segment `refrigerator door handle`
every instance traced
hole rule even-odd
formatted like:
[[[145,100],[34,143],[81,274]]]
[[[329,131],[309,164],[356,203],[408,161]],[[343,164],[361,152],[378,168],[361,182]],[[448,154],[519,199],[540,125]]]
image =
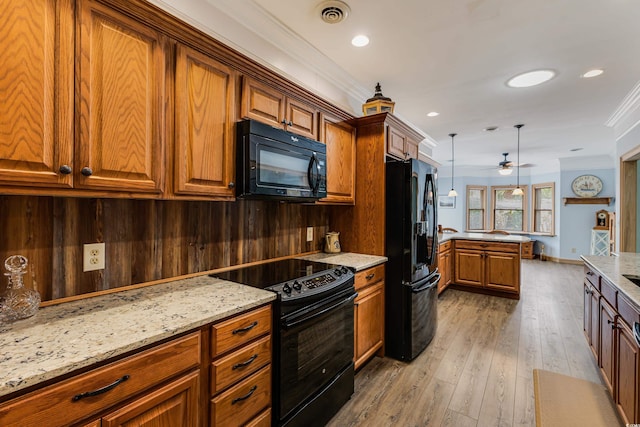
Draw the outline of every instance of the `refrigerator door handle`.
[[[412,287],[411,289],[412,293],[419,293],[430,289],[436,287],[442,276],[438,273],[429,277],[425,281],[419,282],[419,284]]]

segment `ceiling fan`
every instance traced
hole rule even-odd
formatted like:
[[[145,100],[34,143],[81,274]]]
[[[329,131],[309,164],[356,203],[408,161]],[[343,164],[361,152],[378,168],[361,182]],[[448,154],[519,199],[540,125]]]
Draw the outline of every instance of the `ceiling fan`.
[[[504,160],[498,163],[498,172],[502,175],[510,175],[513,171],[514,166],[518,166],[517,164],[507,159],[508,153],[502,153]],[[534,166],[533,164],[527,163],[522,163],[518,167],[525,168]]]

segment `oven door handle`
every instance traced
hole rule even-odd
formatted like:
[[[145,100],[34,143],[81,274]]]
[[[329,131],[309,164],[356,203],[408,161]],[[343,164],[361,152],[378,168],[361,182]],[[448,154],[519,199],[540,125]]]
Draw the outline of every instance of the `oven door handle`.
[[[355,292],[353,295],[334,304],[317,311],[310,312],[290,320],[286,319],[283,319],[283,326],[285,329],[289,329],[306,322],[314,319],[321,316],[330,311],[334,310],[342,305],[353,301],[359,295]]]

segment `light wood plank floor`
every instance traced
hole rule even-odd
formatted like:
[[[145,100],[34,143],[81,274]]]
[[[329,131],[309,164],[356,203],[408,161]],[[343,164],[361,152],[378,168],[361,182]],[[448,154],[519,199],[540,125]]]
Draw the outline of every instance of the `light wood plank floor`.
[[[522,269],[521,300],[517,301],[451,290],[446,291],[439,297],[437,334],[432,342],[418,358],[408,364],[388,358],[374,358],[356,374],[354,396],[327,425],[332,427],[361,426],[535,426],[532,370],[536,367],[596,382],[602,382],[582,330],[583,273],[582,266],[523,260]]]

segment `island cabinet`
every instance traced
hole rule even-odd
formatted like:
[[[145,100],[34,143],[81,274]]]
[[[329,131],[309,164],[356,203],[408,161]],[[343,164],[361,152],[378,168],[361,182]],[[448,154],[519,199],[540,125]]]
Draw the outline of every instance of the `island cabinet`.
[[[610,392],[623,422],[627,424],[636,424],[640,422],[640,347],[634,338],[633,329],[635,322],[640,322],[640,312],[635,304],[631,303],[626,296],[620,293],[615,285],[588,265],[585,265],[584,295],[584,320],[583,325],[586,338],[593,352],[604,381]]]
[[[362,365],[376,354],[383,356],[384,336],[384,285],[385,269],[383,264],[356,273],[355,280],[355,286],[358,296],[354,303],[354,357],[355,369],[359,369]]]
[[[174,177],[174,195],[206,196],[233,199],[235,195],[235,130],[233,125],[235,118],[237,72],[229,67],[191,48],[177,43],[176,49],[175,104],[175,137],[174,174],[169,173],[167,178]]]
[[[0,142],[0,185],[27,187],[50,187],[69,188],[73,186],[74,108],[74,0],[0,0],[0,46],[2,70],[0,74]]]
[[[268,426],[271,418],[271,358],[272,350],[271,331],[272,315],[270,306],[266,306],[216,324],[211,327],[210,426],[243,425]]]
[[[342,120],[329,115],[321,113],[320,142],[326,143],[327,167],[327,197],[320,200],[320,203],[347,204],[353,205],[355,201],[356,163],[356,132],[354,127]]]
[[[520,243],[495,242],[464,240],[455,240],[454,279],[455,284],[504,295],[515,298],[519,297],[520,282]]]
[[[189,334],[101,367],[56,383],[6,402],[0,405],[0,425],[20,427],[60,426],[71,425],[87,419],[92,421],[80,424],[85,425],[119,426],[165,425],[191,427],[199,424],[201,340],[200,331]],[[107,410],[125,402],[127,404],[111,411]],[[102,416],[94,415],[106,411]]]
[[[79,136],[75,146],[74,187],[86,189],[162,193],[165,171],[164,166],[166,134],[166,74],[169,46],[167,37],[141,22],[95,1],[83,0],[77,2],[79,21],[79,51],[78,64],[79,100]]]
[[[452,241],[450,240],[443,243],[439,244],[438,261],[438,270],[441,275],[441,279],[438,283],[438,295],[442,292],[452,283],[453,273]]]
[[[249,77],[243,76],[242,90],[241,117],[257,120],[275,127],[283,129],[312,139],[317,140],[319,131],[318,120],[319,110],[312,105],[292,97],[268,85]]]

